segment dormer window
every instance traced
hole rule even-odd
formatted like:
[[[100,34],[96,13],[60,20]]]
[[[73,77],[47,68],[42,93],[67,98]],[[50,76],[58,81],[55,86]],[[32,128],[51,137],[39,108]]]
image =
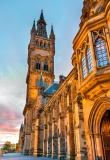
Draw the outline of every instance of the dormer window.
[[[48,63],[46,62],[44,62],[44,70],[48,71]]]
[[[36,69],[40,69],[41,65],[40,66],[40,61],[37,61],[36,64]]]
[[[106,47],[105,41],[101,38],[98,38],[95,43],[96,49],[96,55],[98,62],[98,66],[100,67],[108,65],[108,57]]]

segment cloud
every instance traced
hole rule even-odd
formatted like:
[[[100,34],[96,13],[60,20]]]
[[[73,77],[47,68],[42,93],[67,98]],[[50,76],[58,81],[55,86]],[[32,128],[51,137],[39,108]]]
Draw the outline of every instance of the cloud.
[[[26,94],[26,85],[25,83],[26,71],[22,66],[20,71],[18,73],[18,69],[17,67],[13,68],[10,66],[7,70],[7,72],[3,72],[0,76],[0,146],[2,146],[5,141],[10,141],[13,143],[17,143],[19,136],[19,130],[20,126],[23,121],[23,117],[22,112],[25,104]]]

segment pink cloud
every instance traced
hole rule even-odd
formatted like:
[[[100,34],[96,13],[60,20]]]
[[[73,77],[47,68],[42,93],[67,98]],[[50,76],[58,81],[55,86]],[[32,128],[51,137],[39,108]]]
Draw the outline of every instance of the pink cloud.
[[[13,109],[8,106],[2,105],[0,103],[0,111],[1,109],[0,115],[0,119],[21,119],[23,117],[22,113],[18,112],[16,108],[14,109]]]
[[[17,143],[19,135],[19,131],[20,125],[23,121],[23,117],[22,113],[20,113],[15,107],[14,109],[8,106],[1,104],[0,105],[0,146],[1,146],[7,141],[11,141],[13,143]]]
[[[19,130],[20,129],[16,127],[16,124],[2,123],[0,123],[0,132],[12,132],[10,133],[14,132],[18,132]]]

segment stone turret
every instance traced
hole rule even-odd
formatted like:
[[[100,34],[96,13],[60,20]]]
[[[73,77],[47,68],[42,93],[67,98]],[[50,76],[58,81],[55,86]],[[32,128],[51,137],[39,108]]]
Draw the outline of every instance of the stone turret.
[[[31,31],[31,32],[30,45],[33,46],[35,46],[35,42],[36,32],[35,20],[34,19],[33,25]]]
[[[52,41],[52,49],[55,53],[55,36],[54,32],[53,25],[51,25],[51,29],[50,38]]]

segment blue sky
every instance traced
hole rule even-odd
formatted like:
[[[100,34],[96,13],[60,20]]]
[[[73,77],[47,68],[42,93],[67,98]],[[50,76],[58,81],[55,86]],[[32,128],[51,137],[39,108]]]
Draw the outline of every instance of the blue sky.
[[[39,19],[42,8],[43,9],[44,17],[47,24],[47,30],[48,36],[50,33],[51,24],[53,24],[56,37],[56,43],[55,66],[55,80],[57,81],[60,74],[67,76],[72,68],[71,61],[71,57],[73,53],[72,42],[79,28],[80,19],[82,6],[83,6],[83,0],[79,0],[75,1],[71,0],[22,0],[0,0],[0,21],[1,19],[0,26],[0,127],[0,144],[3,144],[5,140],[10,140],[11,142],[16,143],[18,139],[18,130],[23,120],[22,112],[25,104],[26,94],[26,86],[25,82],[27,71],[27,64],[28,46],[30,38],[30,32],[34,19],[37,21]]]

